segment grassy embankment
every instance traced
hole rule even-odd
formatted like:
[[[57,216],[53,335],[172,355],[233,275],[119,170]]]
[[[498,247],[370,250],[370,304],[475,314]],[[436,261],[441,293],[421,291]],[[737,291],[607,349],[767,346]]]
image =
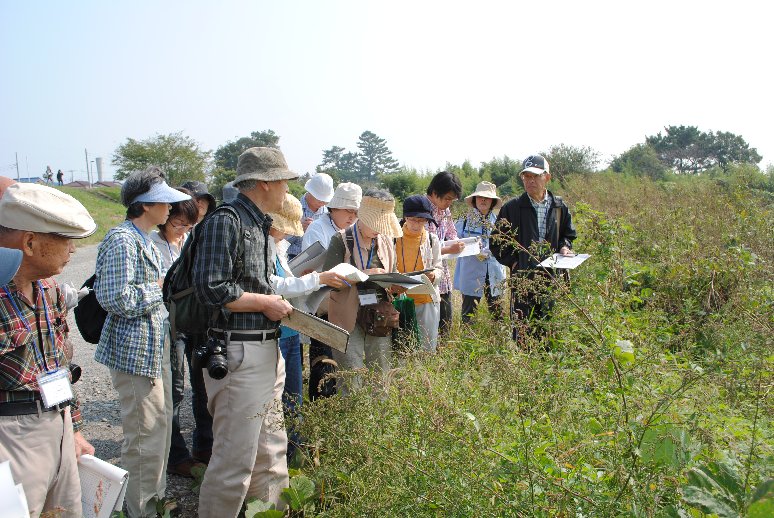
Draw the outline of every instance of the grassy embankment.
[[[104,187],[88,189],[61,187],[59,189],[75,198],[85,206],[98,226],[97,231],[91,236],[85,239],[75,241],[77,246],[82,246],[94,244],[101,242],[108,230],[125,220],[125,209],[120,202],[120,187]]]
[[[454,330],[437,355],[404,356],[384,380],[375,375],[349,399],[332,398],[305,405],[302,432],[313,446],[300,468],[316,484],[315,495],[306,502],[307,515],[335,516],[699,516],[698,509],[727,516],[774,512],[774,487],[765,483],[774,471],[774,406],[771,395],[774,384],[774,277],[771,266],[774,232],[771,194],[752,190],[742,182],[689,178],[660,183],[603,174],[569,180],[562,193],[573,209],[578,230],[576,249],[593,257],[573,274],[572,287],[554,286],[558,299],[548,341],[518,346],[509,339],[509,321],[491,319],[483,309],[472,326]]]

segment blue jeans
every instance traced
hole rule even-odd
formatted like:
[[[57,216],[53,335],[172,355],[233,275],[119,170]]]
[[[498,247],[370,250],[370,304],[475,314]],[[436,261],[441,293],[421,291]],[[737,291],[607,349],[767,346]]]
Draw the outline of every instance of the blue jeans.
[[[285,362],[286,373],[285,384],[282,399],[286,417],[291,421],[288,437],[289,441],[287,455],[289,461],[292,457],[300,439],[298,432],[294,431],[292,421],[299,419],[301,406],[303,398],[302,393],[302,350],[299,334],[279,340],[279,347]]]

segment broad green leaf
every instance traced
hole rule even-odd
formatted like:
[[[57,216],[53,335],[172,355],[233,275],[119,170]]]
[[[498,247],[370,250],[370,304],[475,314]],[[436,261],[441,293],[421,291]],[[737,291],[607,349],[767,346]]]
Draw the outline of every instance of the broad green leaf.
[[[314,497],[315,491],[315,485],[312,480],[305,476],[298,476],[290,480],[290,487],[282,490],[281,497],[293,510],[299,510],[303,508],[306,503]]]
[[[634,347],[632,342],[628,340],[617,340],[613,348],[614,355],[617,359],[623,363],[633,363],[635,359],[634,351]]]
[[[726,504],[717,499],[712,493],[703,488],[692,486],[688,486],[683,488],[684,501],[689,505],[698,509],[707,514],[714,514],[721,518],[736,518],[740,515],[733,509]]]
[[[256,498],[249,498],[246,502],[245,516],[249,518],[280,518],[284,516],[284,512],[276,510],[274,504],[266,502]]]

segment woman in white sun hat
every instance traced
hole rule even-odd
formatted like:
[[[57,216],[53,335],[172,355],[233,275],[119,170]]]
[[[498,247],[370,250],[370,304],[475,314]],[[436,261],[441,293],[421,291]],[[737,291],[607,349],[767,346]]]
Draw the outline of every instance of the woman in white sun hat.
[[[157,503],[165,505],[166,471],[170,446],[173,409],[171,390],[170,337],[162,293],[164,268],[162,255],[151,239],[150,231],[167,221],[172,203],[188,200],[190,196],[168,186],[160,169],[153,166],[129,176],[121,188],[121,201],[127,208],[125,221],[109,231],[99,246],[96,264],[94,289],[98,302],[108,313],[95,354],[95,359],[109,368],[113,384],[118,394],[124,435],[121,460],[122,466],[129,471],[126,500],[129,516],[155,516]]]
[[[495,184],[484,180],[477,185],[475,191],[464,199],[470,208],[466,216],[458,220],[455,225],[459,238],[476,237],[480,239],[481,254],[459,258],[456,263],[453,286],[463,295],[461,315],[463,323],[469,322],[483,296],[485,296],[490,313],[495,317],[501,314],[498,304],[502,291],[502,282],[505,277],[505,270],[489,252],[489,239],[496,216],[495,211],[502,205],[502,200],[497,194]]]
[[[327,210],[326,206],[331,200],[334,195],[333,179],[328,175],[324,173],[318,173],[311,176],[306,182],[304,186],[306,193],[301,196],[300,200],[302,208],[302,216],[300,222],[304,231],[306,231],[310,224],[314,221],[323,217],[327,214]],[[301,243],[301,237],[297,236],[290,236],[288,239],[290,246],[288,249],[288,257],[291,259],[300,253],[303,249]]]

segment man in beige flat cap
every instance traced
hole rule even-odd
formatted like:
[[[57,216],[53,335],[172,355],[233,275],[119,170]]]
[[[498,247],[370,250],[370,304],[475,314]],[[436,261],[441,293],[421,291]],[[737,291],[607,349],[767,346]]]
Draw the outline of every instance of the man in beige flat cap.
[[[32,517],[42,512],[62,508],[66,517],[80,517],[82,513],[80,484],[76,459],[83,453],[94,454],[94,449],[81,434],[82,419],[78,401],[71,387],[65,343],[68,332],[64,294],[50,277],[60,273],[75,250],[72,240],[87,237],[96,231],[96,224],[82,205],[72,197],[55,189],[38,185],[14,184],[7,187],[0,201],[0,246],[20,250],[23,256],[18,270],[11,281],[0,288],[0,461],[9,460],[14,479],[22,483]]]
[[[237,199],[220,207],[200,225],[193,270],[193,285],[197,298],[213,310],[215,317],[208,332],[211,355],[205,363],[204,380],[208,397],[208,408],[213,418],[214,449],[200,489],[199,517],[237,517],[245,497],[255,497],[284,508],[279,497],[282,489],[289,485],[286,459],[287,439],[283,423],[281,400],[285,377],[285,365],[278,348],[279,321],[292,312],[292,306],[272,290],[270,276],[275,273],[273,255],[268,242],[272,219],[267,213],[280,211],[288,188],[286,182],[299,176],[289,169],[282,153],[276,148],[249,148],[239,157],[234,185],[239,191]]]

